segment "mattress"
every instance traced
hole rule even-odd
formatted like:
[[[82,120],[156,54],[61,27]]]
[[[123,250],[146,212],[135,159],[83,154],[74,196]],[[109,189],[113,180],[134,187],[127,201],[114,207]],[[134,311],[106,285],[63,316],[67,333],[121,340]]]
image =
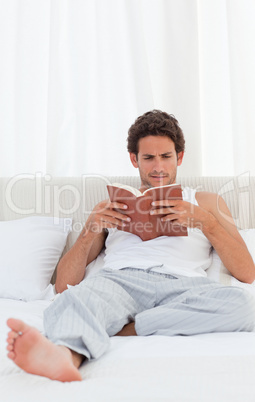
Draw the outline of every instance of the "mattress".
[[[161,336],[139,337],[112,337],[110,348],[100,359],[84,363],[80,370],[83,378],[83,382],[64,383],[25,373],[14,364],[6,355],[6,338],[8,330],[5,320],[10,317],[20,318],[43,332],[42,318],[44,309],[49,305],[50,301],[42,301],[24,302],[6,299],[0,299],[0,401],[5,402],[13,402],[78,401],[130,401],[134,402],[147,401],[171,401],[218,402],[237,401],[254,402],[255,394],[255,333],[215,333],[190,336],[181,336],[169,337]]]

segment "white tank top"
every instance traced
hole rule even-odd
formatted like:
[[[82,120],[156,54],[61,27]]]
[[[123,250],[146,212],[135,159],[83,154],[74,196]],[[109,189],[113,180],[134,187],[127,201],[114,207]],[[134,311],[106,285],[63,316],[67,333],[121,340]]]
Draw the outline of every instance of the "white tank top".
[[[201,230],[188,228],[188,236],[178,237],[161,236],[151,240],[146,241],[142,241],[140,237],[114,228],[109,230],[108,236],[106,240],[106,248],[104,260],[104,268],[108,268],[116,270],[128,267],[143,269],[154,267],[150,270],[157,272],[180,275],[181,276],[207,276],[205,270],[211,265],[211,244]],[[196,190],[186,187],[183,190],[183,199],[193,204],[198,205],[195,196]]]

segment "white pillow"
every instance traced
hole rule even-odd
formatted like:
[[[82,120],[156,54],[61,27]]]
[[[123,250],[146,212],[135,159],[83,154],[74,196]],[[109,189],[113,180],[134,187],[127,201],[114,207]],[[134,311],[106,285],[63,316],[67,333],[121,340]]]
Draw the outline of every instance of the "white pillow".
[[[68,218],[38,217],[29,217],[10,221],[0,221],[0,297],[27,301],[39,299],[51,299],[54,295],[54,289],[50,282],[52,275],[65,246],[66,242],[67,236],[71,229],[72,220]]]
[[[251,284],[244,283],[238,280],[234,277],[231,274],[226,268],[215,250],[213,250],[212,255],[212,262],[210,266],[207,270],[207,274],[208,278],[221,283],[227,286],[238,286],[246,289],[250,291],[255,295],[255,281]],[[239,232],[244,240],[251,255],[255,263],[255,229],[248,229],[246,230],[240,230]]]

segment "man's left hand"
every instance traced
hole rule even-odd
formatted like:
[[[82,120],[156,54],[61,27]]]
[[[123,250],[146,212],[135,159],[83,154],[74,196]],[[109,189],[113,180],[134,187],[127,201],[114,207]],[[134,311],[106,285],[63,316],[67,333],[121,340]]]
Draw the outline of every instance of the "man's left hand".
[[[162,222],[171,221],[175,224],[181,225],[186,227],[195,228],[202,230],[204,224],[210,220],[214,219],[213,215],[209,212],[202,208],[186,201],[180,200],[161,200],[152,202],[152,206],[153,208],[150,212],[151,215],[165,215],[161,218]]]

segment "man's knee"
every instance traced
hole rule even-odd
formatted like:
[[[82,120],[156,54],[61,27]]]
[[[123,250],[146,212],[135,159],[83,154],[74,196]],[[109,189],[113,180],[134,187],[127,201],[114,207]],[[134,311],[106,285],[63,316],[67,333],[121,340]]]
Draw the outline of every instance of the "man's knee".
[[[237,298],[239,307],[232,313],[236,313],[237,318],[240,323],[240,331],[253,331],[255,326],[255,298],[247,291],[241,288],[233,288],[233,292],[234,292]]]

